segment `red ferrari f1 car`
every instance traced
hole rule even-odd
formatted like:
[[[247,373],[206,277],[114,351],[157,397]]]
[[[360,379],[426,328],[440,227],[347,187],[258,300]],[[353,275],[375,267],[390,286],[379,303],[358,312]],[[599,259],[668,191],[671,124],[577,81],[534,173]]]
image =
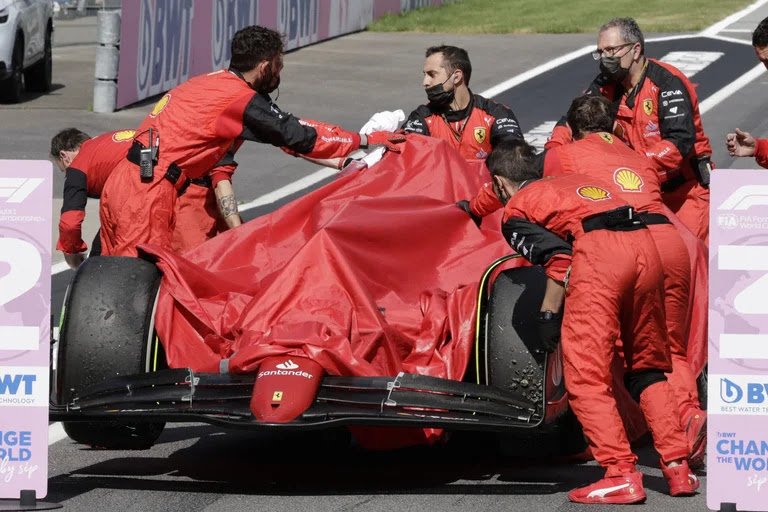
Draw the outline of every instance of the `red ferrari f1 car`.
[[[498,271],[511,256],[496,261],[481,275],[474,352],[463,382],[401,372],[396,376],[362,377],[324,375],[321,367],[308,358],[278,357],[265,360],[255,374],[199,373],[187,368],[167,368],[164,351],[155,329],[155,308],[162,276],[155,264],[140,259],[120,257],[97,257],[86,260],[74,276],[65,299],[62,325],[53,358],[51,420],[62,421],[68,436],[80,443],[114,449],[139,449],[151,447],[167,422],[201,421],[224,427],[262,429],[321,429],[339,426],[424,427],[497,432],[511,442],[538,436],[540,444],[553,453],[572,453],[586,447],[578,424],[568,410],[559,350],[549,355],[540,350],[532,320],[544,294],[546,278],[542,268],[526,267]]]

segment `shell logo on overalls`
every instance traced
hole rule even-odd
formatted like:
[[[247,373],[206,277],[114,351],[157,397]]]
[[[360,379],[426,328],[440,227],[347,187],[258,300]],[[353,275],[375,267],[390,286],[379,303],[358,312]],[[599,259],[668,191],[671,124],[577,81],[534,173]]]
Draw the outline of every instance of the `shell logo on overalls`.
[[[593,201],[597,201],[604,200],[610,198],[610,193],[606,190],[602,188],[594,186],[582,186],[577,190],[577,194],[583,198],[588,199]]]
[[[170,93],[163,96],[157,103],[149,115],[150,117],[154,118],[162,112],[169,102],[171,98],[171,94]]]
[[[124,130],[113,133],[112,140],[115,142],[121,142],[130,141],[134,138],[136,131],[134,130]]]
[[[626,168],[619,168],[614,173],[614,182],[621,187],[622,192],[641,192],[644,182],[640,176],[630,169]]]

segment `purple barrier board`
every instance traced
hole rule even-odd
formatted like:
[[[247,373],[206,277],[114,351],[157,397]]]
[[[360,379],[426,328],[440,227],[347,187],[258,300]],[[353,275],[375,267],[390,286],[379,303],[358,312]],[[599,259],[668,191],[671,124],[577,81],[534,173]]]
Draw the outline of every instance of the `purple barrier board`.
[[[707,504],[710,509],[719,510],[722,503],[736,504],[737,510],[768,511],[768,171],[722,169],[712,174],[711,188],[710,243],[709,345]]]
[[[47,161],[0,160],[0,498],[18,499],[21,490],[35,490],[39,499],[47,494],[50,329],[52,196],[52,164]]]
[[[134,0],[123,3],[122,12],[117,101],[118,108],[167,91],[192,77],[225,67],[229,63],[231,38],[236,31],[248,25],[257,24],[277,30],[285,35],[288,50],[364,29],[367,24],[386,13],[397,13],[412,9],[443,4],[451,0]]]

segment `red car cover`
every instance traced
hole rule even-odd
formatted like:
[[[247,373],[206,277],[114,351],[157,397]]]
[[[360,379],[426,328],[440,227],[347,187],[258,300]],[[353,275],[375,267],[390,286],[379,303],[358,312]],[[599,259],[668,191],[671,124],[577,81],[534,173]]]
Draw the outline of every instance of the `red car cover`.
[[[459,380],[463,377],[473,344],[478,280],[491,262],[511,251],[500,232],[501,210],[485,220],[481,231],[454,202],[473,196],[490,177],[483,161],[468,162],[442,140],[410,134],[401,155],[387,154],[375,167],[343,176],[273,212],[220,235],[182,257],[158,246],[144,245],[140,249],[156,258],[164,276],[156,315],[156,327],[171,367],[190,367],[197,371],[251,373],[267,357],[285,355],[310,358],[320,364],[328,375],[384,376],[393,376],[402,371]],[[356,431],[359,440],[371,448],[386,448],[440,440],[439,430],[389,429],[363,429]]]

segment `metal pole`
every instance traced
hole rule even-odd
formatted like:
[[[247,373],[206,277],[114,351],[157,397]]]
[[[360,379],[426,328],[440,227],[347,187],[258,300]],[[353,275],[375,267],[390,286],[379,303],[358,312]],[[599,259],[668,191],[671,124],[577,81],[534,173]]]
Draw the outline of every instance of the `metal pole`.
[[[113,113],[116,107],[120,35],[121,11],[110,11],[102,10],[97,13],[98,32],[97,37],[98,45],[96,53],[95,72],[94,76],[93,111],[99,113]]]

